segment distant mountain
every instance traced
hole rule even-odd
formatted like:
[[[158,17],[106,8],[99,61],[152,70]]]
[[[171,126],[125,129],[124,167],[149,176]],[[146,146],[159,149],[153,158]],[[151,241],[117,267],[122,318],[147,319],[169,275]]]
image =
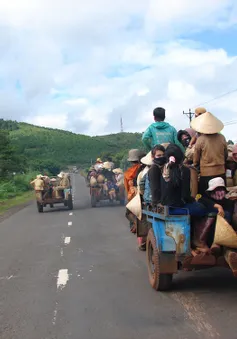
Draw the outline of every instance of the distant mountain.
[[[17,153],[25,156],[30,167],[38,169],[38,163],[55,163],[61,166],[70,165],[76,165],[82,167],[86,167],[96,160],[99,156],[105,159],[108,156],[112,156],[118,165],[124,157],[126,157],[127,151],[132,148],[142,148],[141,137],[141,133],[122,133],[91,137],[85,135],[77,134],[67,131],[49,128],[40,127],[25,123],[20,123],[13,121],[4,120],[0,119],[0,129],[8,130],[10,133],[10,137],[13,144],[17,148]]]

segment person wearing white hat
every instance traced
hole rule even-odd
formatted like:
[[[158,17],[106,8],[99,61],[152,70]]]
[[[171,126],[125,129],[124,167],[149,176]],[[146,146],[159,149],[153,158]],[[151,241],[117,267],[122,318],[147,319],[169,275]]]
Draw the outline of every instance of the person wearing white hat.
[[[218,133],[223,129],[224,126],[222,122],[209,112],[207,112],[202,114],[196,118],[192,120],[191,127],[199,133],[201,134],[198,138],[195,147],[193,158],[193,163],[195,167],[200,167],[199,193],[203,195],[208,187],[208,182],[212,179],[217,177],[221,177],[226,181],[225,168],[226,161],[228,156],[227,145],[225,138],[222,134]]]
[[[226,188],[225,183],[222,177],[212,178],[208,183],[208,188],[206,191],[206,196],[203,196],[198,200],[208,209],[209,213],[215,213],[222,216],[223,217],[231,224],[232,222],[232,218],[234,210],[234,203],[233,201],[226,198],[226,195],[228,192]]]
[[[103,168],[103,160],[102,162],[101,158],[97,158],[96,162],[94,166],[94,168],[97,172],[98,171]]]
[[[225,218],[228,223],[232,225],[232,221],[234,210],[234,202],[226,198],[227,190],[223,178],[217,177],[218,178],[211,179],[208,183],[208,188],[206,191],[206,196],[201,196],[198,202],[205,206],[209,214],[218,215]],[[200,239],[206,240],[208,237],[210,231],[215,224],[216,219],[212,216],[207,219],[206,222],[204,220],[204,228],[199,224],[198,229],[194,230],[194,237],[196,232],[196,238],[200,244]],[[211,252],[216,255],[220,250],[220,246],[214,243],[211,248]]]
[[[70,187],[70,181],[67,173],[61,172],[58,175],[58,176],[60,179],[59,185],[55,187],[56,197],[57,198],[61,198],[64,194],[64,189],[66,189]]]

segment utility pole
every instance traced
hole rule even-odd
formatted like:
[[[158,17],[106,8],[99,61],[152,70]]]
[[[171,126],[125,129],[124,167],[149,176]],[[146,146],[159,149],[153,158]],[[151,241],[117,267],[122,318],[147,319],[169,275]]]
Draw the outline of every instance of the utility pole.
[[[123,123],[122,116],[120,116],[120,132],[123,133]]]
[[[190,122],[191,124],[192,118],[193,117],[195,113],[192,113],[190,108],[188,113],[185,113],[183,110],[183,114],[188,116]]]

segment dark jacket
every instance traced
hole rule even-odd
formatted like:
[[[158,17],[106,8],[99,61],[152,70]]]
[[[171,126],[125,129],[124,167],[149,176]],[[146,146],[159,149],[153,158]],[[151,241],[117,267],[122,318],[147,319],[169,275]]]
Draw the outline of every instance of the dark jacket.
[[[151,195],[152,199],[152,204],[154,205],[158,205],[156,204],[160,203],[161,197],[161,170],[157,165],[153,164],[149,170],[148,173],[148,175],[150,186]]]
[[[187,203],[191,203],[195,201],[195,199],[191,197],[190,182],[190,169],[184,166],[181,167],[181,178],[182,178],[180,187],[174,188],[169,180],[169,182],[165,181],[162,175],[161,169],[157,165],[153,165],[149,171],[149,178],[151,190],[152,200],[153,204],[161,203],[162,205],[166,205],[176,207],[182,207]]]
[[[215,204],[221,205],[222,206],[224,210],[229,211],[232,215],[234,211],[234,201],[230,200],[226,198],[225,198],[222,200],[214,200],[213,198],[204,196],[206,197],[202,197],[197,201],[203,204],[207,209],[213,209]]]

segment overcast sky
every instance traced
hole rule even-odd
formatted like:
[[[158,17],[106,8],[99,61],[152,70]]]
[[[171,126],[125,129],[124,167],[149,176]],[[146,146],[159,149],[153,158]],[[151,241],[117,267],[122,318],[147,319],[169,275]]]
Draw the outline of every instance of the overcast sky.
[[[224,122],[237,120],[237,91],[216,100],[210,101],[214,97],[237,88],[237,0],[168,0],[164,1],[152,0],[85,0],[14,0],[0,2],[0,116],[7,119],[14,119],[91,135],[118,132],[120,128],[120,114],[123,118],[124,131],[143,131],[152,121],[152,109],[158,105],[167,108],[167,120],[178,129],[188,127],[188,119],[181,113],[206,102],[205,107]],[[237,123],[225,128],[224,132],[227,138],[237,139]]]

